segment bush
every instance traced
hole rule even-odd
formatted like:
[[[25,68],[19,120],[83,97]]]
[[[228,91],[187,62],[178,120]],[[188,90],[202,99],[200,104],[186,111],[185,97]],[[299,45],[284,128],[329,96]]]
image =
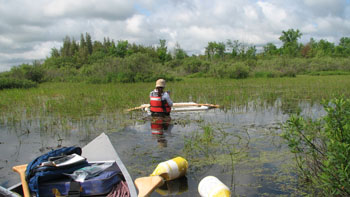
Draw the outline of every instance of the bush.
[[[255,72],[253,76],[256,78],[268,78],[266,77],[272,78],[277,76],[276,73],[268,71],[258,71],[260,72]]]
[[[286,69],[288,70],[283,70],[281,73],[280,77],[296,77],[296,71],[291,69]]]
[[[196,72],[198,73],[191,74],[186,77],[190,78],[205,78],[209,76],[208,74],[201,72]]]
[[[227,78],[240,79],[247,78],[249,75],[249,67],[242,62],[235,63],[233,62],[228,63],[224,62],[219,62],[221,63],[216,64],[214,68],[211,70],[211,74],[213,77],[222,78]]]
[[[21,64],[23,65],[13,67],[10,72],[9,75],[13,78],[19,79],[20,80],[24,79],[29,80],[40,83],[41,82],[43,81],[44,75],[44,69],[39,65],[35,65]]]
[[[249,75],[249,67],[242,63],[237,63],[235,66],[233,78],[232,76],[231,78],[240,79],[247,78]]]
[[[209,69],[209,63],[205,61],[199,59],[195,57],[191,57],[191,58],[184,59],[183,63],[183,67],[185,71],[187,74],[191,74],[199,72],[204,72],[204,73],[208,71]]]
[[[295,156],[298,167],[301,174],[306,180],[310,180],[313,187],[317,189],[324,196],[350,196],[350,99],[338,98],[340,99],[334,99],[329,102],[322,102],[327,115],[319,120],[304,119],[303,117],[294,115],[285,123],[282,137],[286,140],[291,151]]]
[[[36,87],[37,85],[37,83],[29,80],[24,79],[22,80],[11,78],[0,78],[0,90],[4,89],[21,88],[27,88]]]
[[[308,73],[308,75],[317,76],[321,76],[336,75],[350,75],[350,72],[346,71],[321,71],[317,72],[312,72]]]

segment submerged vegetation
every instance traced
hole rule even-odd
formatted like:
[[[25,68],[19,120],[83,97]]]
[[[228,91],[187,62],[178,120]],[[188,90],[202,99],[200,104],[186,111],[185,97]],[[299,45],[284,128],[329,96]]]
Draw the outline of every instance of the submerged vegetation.
[[[158,46],[146,46],[130,43],[126,40],[120,40],[116,42],[107,38],[102,41],[93,41],[89,33],[81,34],[80,42],[68,36],[63,41],[63,46],[59,49],[53,48],[49,57],[41,61],[35,61],[32,65],[24,64],[14,67],[8,72],[0,73],[0,78],[13,78],[21,80],[26,79],[37,83],[48,82],[70,82],[103,83],[150,82],[162,77],[170,81],[179,80],[183,77],[199,78],[203,77],[240,79],[251,77],[261,78],[292,77],[299,75],[325,75],[337,73],[350,74],[350,37],[341,38],[338,45],[324,40],[317,41],[311,38],[309,42],[304,44],[298,42],[302,35],[298,30],[290,29],[283,32],[279,39],[282,43],[280,48],[269,42],[258,52],[256,46],[247,44],[237,40],[224,42],[209,42],[203,55],[188,55],[178,44],[172,49],[167,49],[166,40],[160,39]],[[10,89],[17,86],[5,86]],[[0,80],[0,86],[4,87],[1,82]]]

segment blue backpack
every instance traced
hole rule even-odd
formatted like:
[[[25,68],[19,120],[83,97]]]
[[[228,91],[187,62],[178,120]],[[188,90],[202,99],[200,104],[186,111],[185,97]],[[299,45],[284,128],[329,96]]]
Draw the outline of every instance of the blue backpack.
[[[62,167],[48,166],[39,165],[50,160],[48,159],[67,155],[76,154],[81,155],[82,151],[80,147],[76,147],[67,147],[54,150],[38,157],[28,164],[26,172],[26,177],[30,190],[36,194],[36,196],[51,196],[53,197],[57,195],[70,196],[81,196],[100,195],[108,193],[123,179],[121,175],[122,175],[120,170],[115,161],[112,166],[104,170],[103,172],[96,176],[86,180],[81,183],[71,180],[66,174],[70,174],[77,170],[91,165],[85,160],[82,162]]]
[[[115,186],[121,181],[121,172],[116,163],[114,162],[112,165],[96,176],[86,179],[82,182],[75,182],[66,177],[62,179],[58,179],[39,184],[39,192],[41,196],[49,197],[62,196],[78,197],[79,196],[94,196],[101,195],[106,196],[106,194],[110,193]]]
[[[36,193],[37,196],[39,196],[39,184],[51,180],[59,179],[65,176],[63,173],[71,173],[83,167],[88,166],[87,161],[81,162],[80,163],[63,167],[47,166],[40,166],[41,163],[49,161],[49,158],[62,156],[69,155],[74,153],[80,155],[81,155],[82,151],[80,147],[76,147],[72,146],[73,147],[66,147],[51,151],[45,154],[38,157],[28,164],[26,171],[26,178],[30,191]]]

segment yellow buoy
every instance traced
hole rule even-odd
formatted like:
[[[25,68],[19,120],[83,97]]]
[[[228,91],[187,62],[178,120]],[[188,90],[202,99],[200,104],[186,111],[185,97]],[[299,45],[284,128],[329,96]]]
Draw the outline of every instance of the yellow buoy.
[[[217,178],[213,176],[207,176],[201,180],[198,186],[198,190],[201,196],[202,197],[230,197],[231,195],[230,189],[223,183]]]
[[[153,172],[150,176],[161,176],[166,180],[173,180],[180,177],[185,175],[188,167],[188,163],[184,158],[180,157],[177,157],[170,160],[163,162],[159,163],[155,170]]]
[[[135,184],[139,191],[138,197],[144,197],[150,195],[154,190],[155,189],[164,184],[165,180],[170,181],[168,180],[173,180],[177,178],[179,178],[185,175],[188,167],[188,163],[184,158],[180,157],[177,157],[170,160],[163,162],[161,162],[150,176],[151,177],[144,177],[138,178],[135,180]]]

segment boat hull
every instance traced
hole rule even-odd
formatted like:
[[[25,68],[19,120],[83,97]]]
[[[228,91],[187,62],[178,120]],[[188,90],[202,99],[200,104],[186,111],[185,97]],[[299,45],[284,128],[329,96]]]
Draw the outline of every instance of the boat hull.
[[[115,161],[122,172],[128,186],[130,194],[131,197],[137,196],[137,194],[135,186],[131,177],[122,161],[117,153],[114,148],[108,137],[104,132],[97,137],[85,146],[82,149],[82,156],[86,158],[89,163],[97,163],[111,161]],[[19,183],[7,189],[8,191],[13,193],[14,197],[16,194],[23,195],[23,192],[21,183]]]

